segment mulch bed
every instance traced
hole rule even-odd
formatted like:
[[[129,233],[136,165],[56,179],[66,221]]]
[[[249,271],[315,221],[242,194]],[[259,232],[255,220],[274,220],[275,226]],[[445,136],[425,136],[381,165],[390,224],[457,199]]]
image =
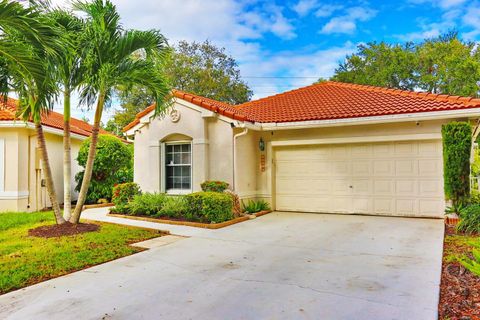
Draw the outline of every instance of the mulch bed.
[[[440,292],[439,315],[439,319],[450,320],[480,320],[480,277],[475,275],[466,269],[458,262],[449,262],[443,261]],[[444,252],[456,252],[461,255],[466,253],[470,255],[470,248],[461,246],[455,246],[451,243],[446,242],[444,245]],[[452,235],[456,232],[453,227],[446,227],[445,235]]]
[[[29,237],[30,236],[48,238],[75,235],[89,232],[93,232],[99,230],[100,226],[96,224],[92,224],[84,223],[74,224],[67,222],[60,225],[51,225],[43,226],[28,230]]]

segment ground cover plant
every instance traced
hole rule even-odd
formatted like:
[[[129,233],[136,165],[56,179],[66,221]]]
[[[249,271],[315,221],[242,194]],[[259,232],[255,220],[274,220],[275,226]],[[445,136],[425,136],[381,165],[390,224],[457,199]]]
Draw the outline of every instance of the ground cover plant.
[[[439,319],[449,320],[464,319],[480,319],[480,280],[480,276],[478,268],[480,261],[473,253],[480,251],[480,236],[459,233],[452,227],[447,227],[444,245],[444,249],[439,310]]]
[[[244,211],[251,214],[256,213],[261,211],[270,210],[270,206],[269,203],[264,200],[259,200],[257,201],[253,200],[249,200],[248,202],[243,204]]]
[[[29,236],[29,230],[42,226],[51,225],[55,223],[54,217],[51,212],[29,213],[10,212],[0,214],[0,294],[72,272],[138,252],[143,249],[130,246],[130,244],[162,235],[157,231],[110,224],[98,223],[99,227],[98,231],[84,233],[76,235],[47,238]]]

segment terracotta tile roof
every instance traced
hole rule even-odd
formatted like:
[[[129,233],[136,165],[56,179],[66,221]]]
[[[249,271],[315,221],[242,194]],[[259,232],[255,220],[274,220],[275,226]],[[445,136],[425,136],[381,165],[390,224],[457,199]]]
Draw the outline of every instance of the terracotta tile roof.
[[[480,107],[480,99],[476,99],[464,97],[433,94],[392,89],[327,81],[269,97],[245,103],[236,107],[249,118],[257,122],[287,122],[317,120],[328,120],[400,114],[452,110]]]
[[[180,98],[207,109],[237,120],[264,123],[272,123],[317,120],[328,120],[401,114],[440,111],[480,108],[480,99],[409,91],[327,81],[235,106],[180,91],[174,91],[175,97]],[[151,106],[139,113],[134,121],[125,127],[125,132],[139,123],[139,119],[153,110],[155,106]]]
[[[7,98],[6,103],[0,98],[0,121],[22,121],[16,116],[18,103],[18,100],[11,98]],[[58,129],[63,130],[63,115],[57,112],[51,111],[46,115],[42,116],[42,125]],[[93,129],[91,125],[86,122],[79,120],[75,118],[71,118],[71,132],[77,134],[89,137]],[[100,134],[111,134],[104,130],[100,129]]]

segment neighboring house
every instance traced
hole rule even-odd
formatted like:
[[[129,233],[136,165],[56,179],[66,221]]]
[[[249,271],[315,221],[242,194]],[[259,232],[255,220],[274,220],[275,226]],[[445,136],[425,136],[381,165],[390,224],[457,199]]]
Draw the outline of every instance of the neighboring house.
[[[443,171],[441,125],[453,120],[477,120],[480,115],[480,99],[405,91],[333,82],[325,82],[235,106],[175,90],[175,103],[167,117],[153,119],[154,105],[137,115],[136,120],[123,129],[128,137],[134,137],[134,179],[144,191],[165,192],[175,194],[198,191],[203,180],[223,180],[229,182],[242,199],[267,199],[275,210],[311,212],[353,213],[406,216],[441,217],[444,211]]]
[[[30,122],[25,122],[16,118],[18,100],[9,98],[6,103],[0,100],[0,211],[36,211],[51,206],[43,179],[43,175],[34,124]],[[52,173],[59,202],[63,204],[63,115],[55,112],[51,112],[41,120],[43,125]],[[71,188],[75,187],[74,175],[82,169],[78,166],[76,159],[81,143],[91,134],[92,126],[83,121],[71,118],[72,154],[72,175]],[[73,199],[76,200],[77,194],[73,192]]]

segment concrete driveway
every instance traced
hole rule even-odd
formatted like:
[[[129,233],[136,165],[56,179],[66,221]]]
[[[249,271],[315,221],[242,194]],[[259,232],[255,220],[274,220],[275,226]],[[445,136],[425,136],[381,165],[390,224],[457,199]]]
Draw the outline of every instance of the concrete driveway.
[[[0,319],[280,319],[436,319],[440,276],[443,233],[443,220],[291,213],[277,212],[250,221],[217,230],[209,230],[173,243],[4,295],[0,297]]]

